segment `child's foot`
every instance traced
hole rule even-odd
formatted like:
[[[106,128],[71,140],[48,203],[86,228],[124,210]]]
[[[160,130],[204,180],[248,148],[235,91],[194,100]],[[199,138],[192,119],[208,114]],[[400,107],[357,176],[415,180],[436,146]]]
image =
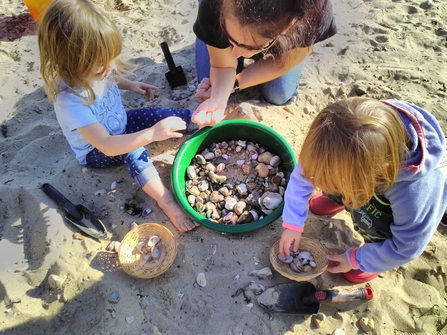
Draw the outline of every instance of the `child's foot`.
[[[159,203],[159,205],[165,214],[169,218],[171,222],[180,232],[184,232],[189,231],[193,229],[199,225],[186,216],[186,215],[183,211],[175,201],[173,198],[163,203]]]

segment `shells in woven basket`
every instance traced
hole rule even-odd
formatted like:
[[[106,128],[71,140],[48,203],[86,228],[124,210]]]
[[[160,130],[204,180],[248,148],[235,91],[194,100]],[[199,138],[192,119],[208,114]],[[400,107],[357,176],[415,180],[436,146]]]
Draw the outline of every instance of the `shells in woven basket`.
[[[143,223],[128,232],[121,242],[118,252],[118,256],[120,265],[123,270],[130,275],[139,278],[147,279],[156,277],[168,270],[175,260],[177,252],[175,238],[170,230],[156,223]],[[144,246],[148,241],[155,236],[160,239],[157,244],[159,251],[159,256],[149,259],[148,256],[144,251]]]
[[[299,250],[307,250],[312,256],[316,266],[311,268],[308,272],[296,272],[291,269],[290,264],[285,263],[278,259],[279,249],[279,239],[271,248],[269,256],[271,263],[275,270],[285,277],[292,280],[299,281],[307,281],[320,275],[327,269],[328,262],[326,258],[327,250],[318,240],[311,238],[302,236],[300,242]]]

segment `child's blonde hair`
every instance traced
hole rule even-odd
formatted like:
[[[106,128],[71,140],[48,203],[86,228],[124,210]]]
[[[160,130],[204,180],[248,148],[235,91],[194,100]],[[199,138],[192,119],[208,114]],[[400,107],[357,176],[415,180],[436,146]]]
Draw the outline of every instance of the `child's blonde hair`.
[[[89,0],[54,0],[47,9],[43,17],[38,30],[38,40],[40,56],[40,70],[49,100],[55,102],[57,94],[66,88],[70,89],[74,93],[80,96],[74,88],[79,87],[86,92],[81,96],[86,105],[92,104],[96,98],[94,91],[88,81],[94,67],[99,65],[103,65],[103,72],[97,75],[104,75],[108,66],[114,61],[118,76],[123,69],[124,63],[115,59],[122,51],[122,38],[114,22],[106,15],[104,11]]]
[[[329,194],[338,194],[342,196],[344,204],[350,208],[357,208],[363,205],[373,197],[375,191],[382,193],[392,185],[398,174],[404,154],[407,150],[407,143],[408,139],[403,125],[395,110],[384,103],[370,98],[349,98],[328,106],[317,115],[310,128],[299,156],[299,160],[305,177],[316,187]]]

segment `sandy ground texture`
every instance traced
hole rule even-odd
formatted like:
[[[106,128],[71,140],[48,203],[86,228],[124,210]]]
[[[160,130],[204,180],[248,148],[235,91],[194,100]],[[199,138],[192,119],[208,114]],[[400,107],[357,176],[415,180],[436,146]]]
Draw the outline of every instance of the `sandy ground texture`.
[[[253,291],[245,292],[251,303],[235,292],[253,281],[266,287],[290,281],[273,270],[273,277],[261,280],[248,275],[251,271],[270,267],[269,250],[282,233],[281,218],[255,232],[231,235],[199,227],[190,233],[179,235],[163,213],[133,182],[125,167],[103,169],[83,168],[76,161],[58,125],[52,107],[46,99],[39,73],[39,61],[34,24],[24,4],[17,0],[0,0],[0,120],[7,129],[0,139],[0,334],[226,334],[231,335],[290,334],[333,334],[336,329],[344,330],[345,334],[365,334],[358,321],[365,316],[375,321],[372,334],[447,334],[447,227],[440,227],[421,257],[401,268],[386,272],[369,283],[376,295],[370,302],[322,303],[320,310],[327,317],[321,329],[317,328],[309,316],[274,314],[268,315],[257,304]],[[251,110],[260,122],[280,132],[298,154],[306,130],[316,113],[328,104],[348,96],[365,95],[377,98],[396,98],[416,103],[433,112],[447,133],[446,81],[447,75],[447,3],[442,0],[333,0],[339,31],[336,36],[316,46],[315,51],[307,60],[296,99],[278,108],[263,102],[255,88],[231,97],[230,105],[235,108],[243,101],[245,110]],[[134,78],[160,87],[155,102],[145,103],[141,97],[127,91],[122,94],[126,108],[153,106],[196,108],[199,103],[192,95],[196,85],[194,62],[194,36],[192,28],[197,9],[197,0],[106,0],[101,3],[116,21],[124,37],[124,57],[140,65]],[[40,189],[43,183],[50,183],[74,203],[86,206],[104,222],[114,241],[120,241],[130,229],[131,223],[158,222],[173,231],[178,239],[178,254],[172,267],[160,277],[146,280],[129,277],[117,264],[117,254],[106,249],[109,242],[75,238],[76,228],[64,219],[64,212]],[[329,220],[309,216],[304,234],[319,239],[329,250],[341,250],[362,244],[345,212]],[[169,184],[172,161],[184,138],[147,146],[164,181]],[[168,71],[159,43],[168,42],[177,64],[184,68],[189,84],[172,92],[163,74]],[[320,289],[364,287],[350,284],[339,275],[325,273],[311,281]],[[154,210],[148,216],[132,215],[120,209],[125,203]],[[204,287],[195,286],[196,276],[203,271],[208,284]],[[94,197],[98,189],[111,190],[112,182],[117,182],[116,189],[102,197]]]

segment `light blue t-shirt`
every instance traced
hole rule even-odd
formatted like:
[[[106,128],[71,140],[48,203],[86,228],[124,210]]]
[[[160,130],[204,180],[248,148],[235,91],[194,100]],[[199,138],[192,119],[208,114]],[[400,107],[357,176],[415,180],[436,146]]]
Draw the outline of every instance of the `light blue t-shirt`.
[[[118,135],[123,133],[126,127],[127,121],[127,115],[122,103],[119,89],[116,83],[113,79],[107,78],[108,82],[105,86],[102,96],[97,96],[95,102],[89,106],[84,105],[81,98],[68,90],[66,90],[58,94],[54,108],[57,119],[62,129],[63,133],[67,139],[71,148],[75,152],[76,157],[80,164],[86,164],[86,155],[95,148],[83,138],[77,129],[98,122],[105,128],[110,135]]]

